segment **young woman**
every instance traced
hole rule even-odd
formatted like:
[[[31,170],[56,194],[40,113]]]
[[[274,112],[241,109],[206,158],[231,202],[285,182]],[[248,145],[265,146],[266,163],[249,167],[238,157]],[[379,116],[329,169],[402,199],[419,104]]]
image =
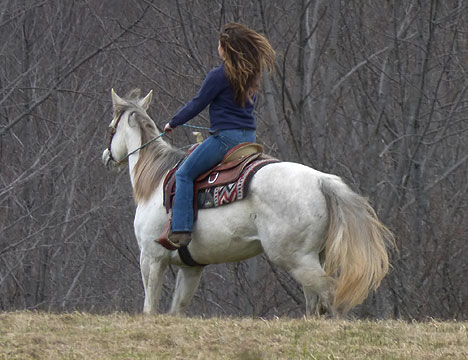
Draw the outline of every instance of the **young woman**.
[[[168,132],[192,119],[209,105],[210,129],[211,136],[198,146],[183,163],[176,173],[176,191],[173,209],[171,230],[168,235],[169,242],[177,248],[190,242],[193,225],[193,182],[200,175],[220,162],[226,153],[232,148],[242,142],[256,142],[256,122],[253,114],[256,95],[262,74],[265,69],[272,70],[274,65],[275,53],[268,40],[262,35],[238,23],[228,23],[223,28],[219,37],[218,53],[223,63],[209,72],[202,84],[196,96],[178,111],[169,123],[165,125],[164,131]]]

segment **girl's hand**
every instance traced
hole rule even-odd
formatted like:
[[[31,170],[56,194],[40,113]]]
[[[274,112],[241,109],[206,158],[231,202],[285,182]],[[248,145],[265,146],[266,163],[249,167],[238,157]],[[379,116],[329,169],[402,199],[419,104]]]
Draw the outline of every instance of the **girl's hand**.
[[[170,125],[171,124],[167,123],[164,128],[164,132],[169,133],[171,133],[173,129]]]

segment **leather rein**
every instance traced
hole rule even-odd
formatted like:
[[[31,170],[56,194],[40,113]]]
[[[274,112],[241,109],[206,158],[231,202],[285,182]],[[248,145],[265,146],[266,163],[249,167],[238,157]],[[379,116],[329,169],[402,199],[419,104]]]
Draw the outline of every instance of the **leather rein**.
[[[113,156],[111,151],[112,141],[117,130],[117,127],[125,111],[122,111],[115,123],[111,128],[108,145],[107,149],[109,155],[109,159],[119,165],[127,161],[128,158],[140,150],[146,147],[153,142],[160,138],[167,133],[164,132],[160,133],[159,135],[151,139],[136,149],[130,152],[128,152],[126,156],[120,160],[116,160]],[[136,112],[134,111],[129,114],[129,117],[133,115]]]

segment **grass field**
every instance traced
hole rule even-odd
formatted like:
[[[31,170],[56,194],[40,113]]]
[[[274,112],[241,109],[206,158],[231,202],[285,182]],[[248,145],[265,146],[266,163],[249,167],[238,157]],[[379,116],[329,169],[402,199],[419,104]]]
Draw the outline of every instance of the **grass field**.
[[[83,313],[53,314],[28,312],[0,313],[0,359],[195,359],[413,359],[468,359],[468,322],[445,322],[431,321],[423,323],[409,323],[401,321],[352,321],[283,319],[269,320],[240,318],[206,319],[118,314],[100,316]]]

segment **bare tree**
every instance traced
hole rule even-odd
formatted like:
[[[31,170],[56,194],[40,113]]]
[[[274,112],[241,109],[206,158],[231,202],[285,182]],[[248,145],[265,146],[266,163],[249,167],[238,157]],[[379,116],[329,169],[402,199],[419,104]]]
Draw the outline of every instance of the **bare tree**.
[[[468,101],[467,3],[453,0],[371,2],[332,0],[267,1],[263,0],[221,1],[178,1],[11,0],[0,3],[0,162],[0,310],[41,308],[52,310],[83,309],[89,311],[139,311],[142,297],[138,249],[133,235],[132,220],[134,208],[127,174],[107,175],[98,158],[106,140],[106,128],[111,117],[109,90],[113,87],[122,93],[133,88],[155,89],[155,99],[149,113],[161,128],[182,104],[193,96],[208,70],[220,63],[216,53],[218,31],[226,21],[239,21],[266,33],[278,53],[274,77],[265,77],[257,108],[258,138],[270,154],[285,160],[298,161],[345,178],[352,187],[370,197],[382,220],[395,232],[401,252],[394,254],[393,271],[375,295],[353,313],[357,316],[419,318],[427,316],[466,319],[467,223],[468,119],[465,115]],[[216,315],[301,316],[303,307],[301,291],[288,275],[270,265],[264,256],[238,264],[209,266],[190,312],[194,314]],[[171,141],[181,148],[194,141],[189,130],[180,132]],[[209,124],[206,112],[192,121],[205,127]],[[164,295],[173,288],[173,273],[165,279]],[[163,311],[168,305],[167,295],[162,304]]]

